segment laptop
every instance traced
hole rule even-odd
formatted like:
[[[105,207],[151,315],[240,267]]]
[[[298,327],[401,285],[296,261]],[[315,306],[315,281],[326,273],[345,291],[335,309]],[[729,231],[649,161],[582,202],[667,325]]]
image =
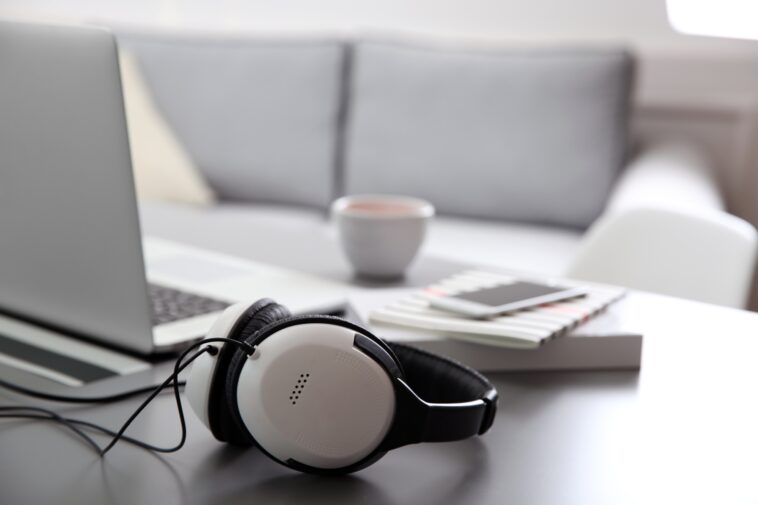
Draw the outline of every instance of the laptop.
[[[141,355],[176,350],[191,340],[204,336],[221,311],[232,303],[270,297],[288,306],[295,313],[333,312],[344,306],[347,286],[320,278],[172,242],[141,236],[130,157],[115,39],[108,31],[92,28],[52,26],[0,21],[0,242],[0,314]],[[0,355],[18,347],[15,341],[4,346],[0,337]],[[10,356],[7,361],[24,361]]]

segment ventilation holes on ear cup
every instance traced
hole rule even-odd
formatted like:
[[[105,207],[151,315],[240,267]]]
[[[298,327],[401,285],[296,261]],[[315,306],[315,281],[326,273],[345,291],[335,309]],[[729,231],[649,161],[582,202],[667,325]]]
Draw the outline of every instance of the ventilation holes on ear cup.
[[[309,377],[310,377],[310,373],[301,373],[296,381],[293,389],[290,394],[289,399],[291,401],[292,405],[296,405],[304,389]]]

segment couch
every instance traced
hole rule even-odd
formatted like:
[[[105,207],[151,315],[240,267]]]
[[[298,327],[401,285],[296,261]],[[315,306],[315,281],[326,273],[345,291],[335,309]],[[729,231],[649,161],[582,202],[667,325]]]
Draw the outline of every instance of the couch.
[[[438,211],[425,244],[424,255],[469,263],[604,282],[735,307],[746,306],[756,254],[756,232],[748,223],[727,213],[709,161],[693,144],[661,138],[641,145],[629,130],[635,58],[622,48],[485,48],[439,42],[378,39],[231,37],[130,32],[117,33],[120,47],[134,55],[155,105],[216,197],[214,204],[190,205],[168,201],[142,201],[141,208],[144,232],[276,262],[280,251],[318,241],[336,245],[327,210],[332,199],[347,193],[402,193],[430,199]]]

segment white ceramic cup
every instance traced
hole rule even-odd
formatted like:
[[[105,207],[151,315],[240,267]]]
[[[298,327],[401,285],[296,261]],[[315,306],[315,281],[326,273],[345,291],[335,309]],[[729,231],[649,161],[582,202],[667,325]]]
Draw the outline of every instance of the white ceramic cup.
[[[422,244],[426,233],[427,224],[434,215],[434,207],[427,201],[411,197],[388,195],[354,195],[341,198],[332,203],[332,216],[336,223],[343,250],[358,275],[376,278],[390,278],[402,276],[416,255]]]

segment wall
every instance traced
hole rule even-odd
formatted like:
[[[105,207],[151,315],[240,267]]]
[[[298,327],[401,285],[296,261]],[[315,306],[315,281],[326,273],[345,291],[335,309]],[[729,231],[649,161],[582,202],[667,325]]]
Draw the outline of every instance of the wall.
[[[641,48],[656,50],[711,52],[720,54],[740,52],[756,54],[756,46],[749,43],[700,38],[675,34],[667,23],[664,0],[334,0],[10,0],[3,0],[1,10],[7,14],[40,14],[72,19],[98,18],[119,20],[125,22],[166,26],[244,30],[361,29],[388,29],[419,32],[520,39],[618,40],[631,42]]]
[[[723,93],[755,94],[758,89],[758,43],[734,41],[677,34],[669,27],[664,0],[304,0],[2,0],[0,14],[15,16],[38,16],[77,20],[88,19],[122,23],[179,28],[199,28],[204,30],[263,31],[335,30],[340,32],[386,30],[472,38],[517,41],[546,41],[617,42],[629,44],[641,53],[644,61],[661,61],[651,75],[645,67],[640,88],[642,97],[656,99],[663,93],[677,95],[683,91],[693,97]],[[682,59],[706,61],[710,64],[675,72],[666,72],[666,61]],[[711,65],[718,66],[718,71],[706,71]]]
[[[681,99],[682,95],[696,99],[727,94],[756,95],[758,88],[758,43],[688,36],[675,33],[668,24],[663,0],[275,0],[1,0],[0,15],[53,17],[71,20],[96,20],[163,27],[243,31],[336,31],[340,32],[384,30],[483,39],[526,41],[618,42],[631,45],[642,55],[643,65],[640,83],[640,96],[646,100]]]

